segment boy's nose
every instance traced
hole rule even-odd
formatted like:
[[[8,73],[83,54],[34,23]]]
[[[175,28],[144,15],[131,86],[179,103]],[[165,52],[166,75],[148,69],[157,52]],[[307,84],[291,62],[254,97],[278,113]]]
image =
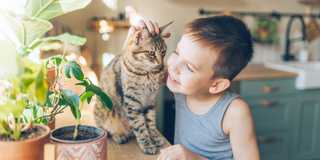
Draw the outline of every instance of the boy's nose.
[[[179,75],[180,74],[179,63],[177,62],[172,65],[172,70],[174,74]]]

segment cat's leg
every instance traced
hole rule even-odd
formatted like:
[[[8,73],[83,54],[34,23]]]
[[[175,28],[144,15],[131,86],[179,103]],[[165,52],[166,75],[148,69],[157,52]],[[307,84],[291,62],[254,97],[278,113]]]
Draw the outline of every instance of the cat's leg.
[[[133,132],[136,137],[138,143],[143,152],[147,154],[156,154],[158,151],[158,147],[154,145],[148,130],[144,113],[141,109],[142,103],[141,105],[140,101],[132,96],[125,95],[124,102],[124,104],[127,110],[127,118],[129,123],[133,130]]]
[[[162,147],[164,145],[164,141],[163,138],[159,132],[156,126],[156,109],[154,107],[150,107],[149,111],[148,109],[146,115],[146,119],[149,130],[150,135],[154,145],[156,145],[158,147]]]
[[[132,133],[130,128],[126,121],[123,121],[123,117],[122,119],[114,110],[112,111],[108,111],[100,106],[98,107],[96,107],[94,111],[96,125],[100,128],[101,128],[107,131],[109,136],[111,136],[114,141],[119,144],[122,144],[127,143],[132,136]]]

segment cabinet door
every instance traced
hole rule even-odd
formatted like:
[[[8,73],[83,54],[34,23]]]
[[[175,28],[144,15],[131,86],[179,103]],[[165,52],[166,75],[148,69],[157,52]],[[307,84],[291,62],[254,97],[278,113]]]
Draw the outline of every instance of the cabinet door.
[[[293,142],[291,152],[291,159],[301,160],[304,159],[308,159],[313,160],[320,159],[320,99],[320,95],[312,94],[313,95],[304,94],[300,94],[298,102],[294,112],[291,116],[291,123],[293,131],[292,138]]]
[[[265,96],[267,97],[255,98],[244,98],[250,106],[256,128],[257,131],[261,130],[272,131],[280,131],[278,130],[286,131],[289,129],[288,124],[289,124],[289,120],[288,120],[291,110],[292,106],[296,104],[294,103],[293,103],[291,98],[283,97],[282,98],[276,97],[270,97]]]
[[[257,140],[260,154],[261,160],[288,160],[289,147],[288,145],[289,141],[288,136],[288,132],[284,131],[258,131],[257,134]]]
[[[289,124],[289,116],[292,112],[291,110],[295,104],[292,100],[292,98],[285,97],[279,98],[280,97],[268,96],[270,97],[250,98],[244,98],[249,104],[251,108],[254,121],[256,128],[257,141],[259,146],[259,151],[261,156],[261,160],[288,160],[289,152],[289,144],[290,138],[289,134],[291,134]]]

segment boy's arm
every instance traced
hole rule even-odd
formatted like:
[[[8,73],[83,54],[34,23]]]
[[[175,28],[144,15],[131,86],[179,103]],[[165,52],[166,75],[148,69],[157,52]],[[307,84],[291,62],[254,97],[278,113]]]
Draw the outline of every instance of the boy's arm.
[[[158,156],[157,160],[207,160],[207,158],[202,157],[199,155],[191,151],[183,146],[179,144],[177,144],[161,150],[159,157]]]
[[[258,146],[257,144],[255,132],[254,125],[250,108],[244,101],[240,99],[235,99],[230,105],[227,111],[226,112],[223,122],[223,128],[226,134],[228,134],[230,138],[231,145],[235,160],[260,160],[259,155]]]

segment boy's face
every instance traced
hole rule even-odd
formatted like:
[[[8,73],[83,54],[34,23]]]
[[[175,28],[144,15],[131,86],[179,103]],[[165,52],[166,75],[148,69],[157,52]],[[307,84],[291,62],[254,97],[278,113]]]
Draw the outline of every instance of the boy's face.
[[[176,51],[169,56],[167,63],[168,67],[168,71],[167,86],[172,92],[176,92],[181,93],[186,95],[205,94],[209,94],[209,89],[212,85],[214,73],[212,66],[213,66],[217,58],[218,54],[213,50],[208,47],[203,47],[198,41],[194,41],[190,35],[183,35],[177,46]]]

